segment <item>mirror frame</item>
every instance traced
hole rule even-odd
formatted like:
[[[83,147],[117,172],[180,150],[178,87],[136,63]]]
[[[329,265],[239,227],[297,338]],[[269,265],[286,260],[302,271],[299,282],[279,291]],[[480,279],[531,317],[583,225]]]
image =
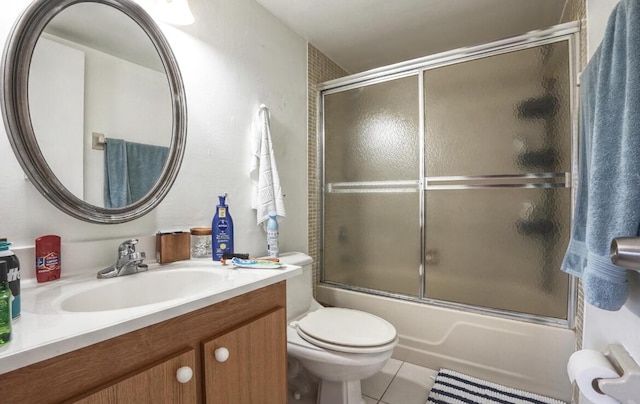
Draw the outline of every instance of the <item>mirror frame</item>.
[[[20,164],[29,179],[43,196],[59,209],[74,217],[91,223],[112,224],[127,222],[145,215],[157,206],[168,193],[176,178],[182,161],[186,141],[187,115],[185,91],[177,62],[168,42],[159,27],[142,7],[130,0],[35,0],[25,10],[15,24],[5,46],[1,64],[0,89],[0,103],[9,141]],[[29,107],[28,86],[29,72],[32,56],[38,40],[48,22],[64,9],[78,3],[98,3],[110,6],[122,12],[136,22],[148,36],[158,53],[166,71],[171,97],[173,121],[172,126],[172,136],[167,161],[158,181],[150,191],[140,200],[121,208],[105,208],[87,203],[73,194],[60,182],[47,163],[38,144],[31,120]]]

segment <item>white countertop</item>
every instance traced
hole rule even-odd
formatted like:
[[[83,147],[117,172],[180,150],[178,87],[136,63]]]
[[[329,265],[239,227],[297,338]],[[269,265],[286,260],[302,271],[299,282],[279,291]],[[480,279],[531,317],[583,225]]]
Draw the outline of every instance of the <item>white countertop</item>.
[[[209,259],[194,259],[165,265],[150,264],[148,272],[110,279],[96,279],[96,272],[66,277],[50,282],[38,284],[33,279],[21,283],[21,316],[13,321],[12,341],[0,348],[0,374],[4,373],[115,337],[258,289],[287,279],[302,273],[301,267],[287,265],[280,269],[258,269],[234,268],[230,265],[224,266]],[[114,310],[80,312],[70,312],[62,308],[64,300],[79,293],[100,288],[112,282],[124,282],[135,279],[136,283],[143,282],[145,275],[175,272],[182,270],[217,273],[216,281],[201,286],[197,292],[161,302]]]

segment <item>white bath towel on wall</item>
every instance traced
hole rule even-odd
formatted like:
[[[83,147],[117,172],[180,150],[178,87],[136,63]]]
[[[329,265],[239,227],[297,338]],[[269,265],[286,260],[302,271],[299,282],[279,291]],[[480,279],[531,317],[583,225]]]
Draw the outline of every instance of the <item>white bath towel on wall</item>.
[[[273,210],[280,219],[286,216],[283,197],[284,197],[280,183],[270,132],[269,111],[265,105],[261,105],[257,113],[253,126],[252,153],[250,169],[250,176],[254,188],[252,194],[252,208],[256,210],[257,226],[268,220],[268,213]]]

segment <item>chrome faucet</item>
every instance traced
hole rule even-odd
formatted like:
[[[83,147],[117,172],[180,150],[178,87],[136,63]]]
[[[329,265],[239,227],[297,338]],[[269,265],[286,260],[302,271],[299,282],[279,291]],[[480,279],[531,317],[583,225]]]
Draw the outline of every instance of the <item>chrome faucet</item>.
[[[123,276],[146,271],[148,270],[148,266],[142,263],[146,256],[145,252],[136,252],[135,246],[138,242],[137,238],[123,241],[118,248],[118,257],[115,264],[99,271],[96,278],[102,279]]]

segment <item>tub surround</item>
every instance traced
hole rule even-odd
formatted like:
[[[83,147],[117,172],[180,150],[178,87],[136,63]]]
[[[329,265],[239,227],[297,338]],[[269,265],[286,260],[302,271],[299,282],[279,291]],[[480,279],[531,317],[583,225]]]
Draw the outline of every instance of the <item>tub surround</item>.
[[[104,285],[114,280],[124,282],[136,277],[143,278],[146,272],[121,278],[100,280],[95,279],[100,266],[75,274],[71,268],[65,273],[64,263],[62,278],[56,281],[39,284],[28,276],[23,277],[21,292],[23,307],[22,314],[14,323],[12,341],[0,351],[0,375],[25,366],[88,346],[136,330],[195,311],[285,280],[301,273],[300,267],[290,266],[278,270],[236,269],[204,258],[161,265],[154,263],[149,264],[149,272],[175,271],[199,268],[220,274],[221,280],[212,284],[196,294],[156,303],[118,310],[91,312],[68,312],[60,309],[60,302],[67,295]]]

